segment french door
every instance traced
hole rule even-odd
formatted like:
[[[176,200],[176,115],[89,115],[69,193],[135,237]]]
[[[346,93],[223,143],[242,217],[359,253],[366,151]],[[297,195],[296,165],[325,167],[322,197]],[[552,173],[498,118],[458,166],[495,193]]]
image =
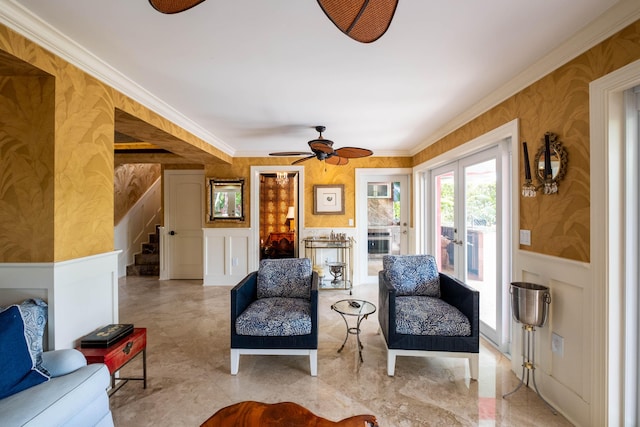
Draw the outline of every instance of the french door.
[[[502,161],[499,147],[495,147],[458,160],[431,171],[431,188],[433,212],[432,236],[436,240],[432,243],[439,270],[455,277],[466,283],[480,292],[480,311],[481,331],[488,339],[501,344],[503,293],[504,295],[502,255],[508,253],[508,248],[502,248],[502,183]]]

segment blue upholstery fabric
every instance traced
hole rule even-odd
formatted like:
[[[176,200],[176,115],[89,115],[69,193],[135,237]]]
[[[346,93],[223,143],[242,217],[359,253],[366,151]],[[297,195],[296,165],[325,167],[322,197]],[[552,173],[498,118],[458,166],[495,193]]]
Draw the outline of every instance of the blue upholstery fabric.
[[[281,297],[310,299],[311,289],[311,279],[312,271],[310,258],[292,258],[290,259],[266,259],[261,261],[258,271],[257,286],[257,298]]]
[[[40,371],[36,366],[35,360],[29,350],[26,337],[25,324],[19,305],[12,305],[0,313],[0,399],[4,398],[49,380],[48,374],[44,371]]]
[[[458,280],[440,272],[440,280],[441,300],[452,306],[456,307],[471,323],[471,334],[467,336],[446,336],[401,334],[396,331],[397,317],[396,309],[397,291],[389,282],[384,271],[379,271],[378,315],[379,321],[388,349],[422,350],[452,352],[479,353],[479,331],[480,327],[479,314],[479,292]]]
[[[312,329],[311,320],[311,305],[309,300],[297,298],[289,298],[274,297],[270,298],[262,298],[255,301],[236,319],[236,330],[239,335],[264,336],[284,336],[303,335],[310,334]]]
[[[383,267],[388,281],[396,290],[396,295],[400,296],[413,295],[418,295],[440,298],[440,287],[439,274],[437,270],[437,265],[434,257],[429,255],[387,255],[383,257]]]
[[[469,336],[471,333],[471,326],[469,320],[456,308],[437,298],[421,296],[400,296],[396,298],[396,332],[400,334],[417,335],[462,336]]]

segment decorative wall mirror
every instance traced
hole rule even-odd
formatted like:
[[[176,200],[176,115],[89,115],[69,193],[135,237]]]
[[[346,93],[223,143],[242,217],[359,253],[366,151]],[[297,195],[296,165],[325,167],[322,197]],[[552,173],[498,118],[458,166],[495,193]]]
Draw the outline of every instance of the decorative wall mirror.
[[[543,139],[543,144],[539,149],[534,159],[534,165],[536,165],[535,174],[537,178],[541,183],[545,183],[545,165],[547,160],[545,155],[547,145],[549,148],[549,153],[548,160],[550,164],[551,174],[551,179],[557,187],[559,181],[563,179],[567,170],[567,154],[562,144],[558,139],[556,134],[549,132],[548,131]]]
[[[244,179],[226,179],[208,178],[208,188],[209,186],[207,205],[208,203],[208,212],[207,221],[224,220],[235,220],[244,221],[244,202],[243,198],[244,186]]]

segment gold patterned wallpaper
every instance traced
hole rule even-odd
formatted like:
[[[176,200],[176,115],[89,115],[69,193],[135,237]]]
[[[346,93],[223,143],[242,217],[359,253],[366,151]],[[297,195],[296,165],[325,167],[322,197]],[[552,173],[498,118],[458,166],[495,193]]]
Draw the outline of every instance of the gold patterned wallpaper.
[[[412,160],[410,157],[368,157],[357,159],[350,159],[349,163],[343,166],[327,165],[323,162],[313,159],[304,162],[304,168],[305,198],[304,202],[305,210],[305,227],[322,227],[327,228],[349,227],[348,222],[349,217],[355,219],[355,168],[410,168]],[[207,223],[206,227],[214,228],[243,227],[249,227],[251,223],[250,212],[250,187],[250,166],[283,165],[289,165],[298,158],[234,157],[233,165],[205,165],[205,173],[206,177],[225,178],[245,178],[245,208],[246,218],[244,222]],[[319,184],[345,184],[345,215],[313,215],[313,186]]]
[[[115,167],[114,176],[114,225],[117,225],[126,214],[141,197],[161,175],[161,166],[158,164],[125,164]]]
[[[559,194],[547,196],[539,195],[535,198],[520,198],[520,221],[519,228],[531,230],[532,246],[520,246],[525,250],[589,263],[590,245],[590,230],[589,83],[640,58],[640,20],[633,24],[476,118],[417,154],[414,158],[414,166],[422,163],[517,118],[520,124],[519,148],[519,170],[524,171],[521,142],[527,140],[530,153],[535,153],[540,145],[545,132],[549,131],[557,134],[568,154],[568,170],[565,179],[560,183]],[[520,185],[524,182],[524,173],[520,172]]]
[[[0,77],[0,262],[21,262],[35,260],[52,260],[54,252],[54,189],[53,185],[54,167],[53,139],[54,135],[54,78],[43,76]]]
[[[0,76],[2,80],[0,106],[8,113],[0,118],[0,151],[3,163],[0,169],[0,202],[3,208],[1,215],[12,216],[0,226],[0,262],[44,262],[61,261],[113,251],[114,215],[114,137],[116,111],[137,118],[139,123],[158,129],[152,133],[174,149],[189,155],[200,152],[205,158],[225,164],[230,160],[229,156],[200,139],[4,26],[0,24]]]
[[[245,201],[246,221],[242,223],[207,224],[207,227],[246,227],[250,225],[250,165],[290,164],[293,159],[254,158],[232,158],[145,107],[107,86],[11,30],[0,25],[0,143],[1,164],[0,173],[0,215],[11,216],[0,227],[0,262],[45,262],[66,260],[113,250],[114,194],[113,136],[118,110],[162,131],[170,144],[181,144],[186,153],[193,152],[187,145],[201,150],[220,162],[205,165],[206,176],[247,178]],[[569,155],[569,170],[557,196],[540,196],[534,199],[520,199],[520,228],[532,230],[532,245],[521,249],[582,261],[589,261],[589,131],[588,86],[591,81],[640,58],[640,25],[638,21],[410,158],[377,158],[352,159],[347,166],[333,166],[311,160],[305,163],[305,227],[348,227],[348,218],[355,218],[354,168],[409,167],[419,164],[517,118],[521,121],[519,141],[527,140],[533,153],[546,130],[558,134]],[[313,184],[345,184],[345,215],[313,215]]]
[[[289,232],[288,224],[286,217],[289,206],[294,206],[295,200],[295,182],[293,178],[283,185],[278,184],[274,176],[261,176],[260,193],[260,218],[259,222],[260,238],[261,241],[266,241],[269,236],[272,232]]]

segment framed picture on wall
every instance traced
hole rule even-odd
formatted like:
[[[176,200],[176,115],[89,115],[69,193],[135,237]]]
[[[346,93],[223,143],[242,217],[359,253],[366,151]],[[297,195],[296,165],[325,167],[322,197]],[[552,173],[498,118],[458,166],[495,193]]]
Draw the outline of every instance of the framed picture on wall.
[[[340,215],[345,213],[344,202],[344,184],[335,184],[333,185],[314,185],[314,209],[313,213],[316,215]]]

